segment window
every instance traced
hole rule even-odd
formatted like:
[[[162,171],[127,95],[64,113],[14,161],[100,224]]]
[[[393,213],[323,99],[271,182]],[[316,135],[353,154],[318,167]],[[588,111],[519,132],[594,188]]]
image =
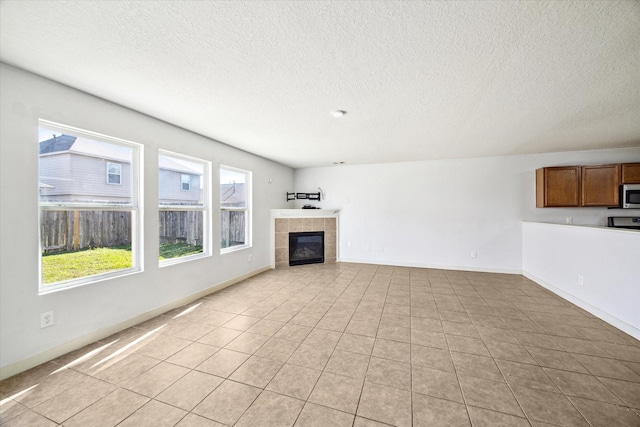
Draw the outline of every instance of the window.
[[[250,236],[250,224],[251,176],[251,172],[224,166],[220,167],[220,198],[221,220],[221,248],[223,253],[228,251],[247,247],[251,245]]]
[[[39,189],[40,231],[40,293],[89,283],[141,270],[140,251],[141,232],[140,219],[140,162],[142,145],[46,121],[39,120]]]
[[[210,163],[204,160],[173,153],[161,151],[159,157],[159,238],[160,266],[167,265],[202,257],[210,254],[210,204],[209,185]]]
[[[116,184],[121,185],[122,166],[121,164],[108,162],[107,165],[107,184]]]
[[[186,174],[182,174],[181,177],[181,189],[184,191],[190,191],[190,188],[191,176]]]

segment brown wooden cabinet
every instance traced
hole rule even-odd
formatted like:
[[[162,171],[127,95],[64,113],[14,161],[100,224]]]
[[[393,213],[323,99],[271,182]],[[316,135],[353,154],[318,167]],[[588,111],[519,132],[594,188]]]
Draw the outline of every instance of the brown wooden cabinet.
[[[581,171],[579,166],[569,166],[565,167],[549,167],[536,170],[536,207],[576,207],[580,206],[580,194]]]
[[[621,173],[621,165],[615,164],[613,165],[576,166],[549,167],[536,170],[536,207],[614,207],[619,205],[619,189]]]
[[[614,165],[581,166],[581,206],[595,206],[614,207],[619,205],[620,166],[621,165]]]
[[[621,180],[621,184],[640,184],[640,163],[630,163],[621,165],[622,175]]]

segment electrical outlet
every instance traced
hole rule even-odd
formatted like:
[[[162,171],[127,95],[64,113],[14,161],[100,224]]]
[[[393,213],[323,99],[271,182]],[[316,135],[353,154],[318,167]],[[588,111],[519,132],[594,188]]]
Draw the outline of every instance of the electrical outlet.
[[[54,315],[53,311],[48,311],[50,312],[41,313],[41,328],[51,327],[54,323]]]
[[[473,258],[477,258],[477,253],[476,251],[472,251],[470,255],[472,259]]]
[[[567,217],[565,218],[566,224],[573,224],[573,218],[571,217]]]
[[[582,275],[579,275],[578,278],[578,285],[584,285],[584,279]]]
[[[248,258],[248,262],[251,263],[252,261],[252,255],[249,255]]]
[[[368,252],[370,252],[370,245],[366,245],[365,247],[365,251]]]

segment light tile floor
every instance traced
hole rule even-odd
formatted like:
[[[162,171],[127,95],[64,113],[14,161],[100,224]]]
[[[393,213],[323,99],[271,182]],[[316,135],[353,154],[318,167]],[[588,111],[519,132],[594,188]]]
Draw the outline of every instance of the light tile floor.
[[[0,382],[0,425],[7,426],[299,426],[548,426],[640,426],[640,342],[543,289],[523,276],[353,264],[303,266],[269,271],[16,376]]]

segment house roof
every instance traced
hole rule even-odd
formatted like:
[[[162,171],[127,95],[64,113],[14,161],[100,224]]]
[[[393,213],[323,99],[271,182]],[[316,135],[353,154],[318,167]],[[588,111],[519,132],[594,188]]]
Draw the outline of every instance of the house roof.
[[[234,183],[230,184],[220,184],[220,201],[223,206],[237,206],[246,202],[246,198],[245,183]]]
[[[63,134],[64,135],[56,136],[48,140],[42,141],[39,144],[39,154],[46,154],[56,152],[60,152],[69,150],[76,141],[77,137]]]
[[[203,175],[203,172],[191,167],[186,164],[179,161],[174,160],[166,156],[161,155],[159,158],[159,169],[169,170],[182,173],[194,175]]]
[[[88,138],[72,136],[63,134],[44,141],[40,141],[40,154],[48,154],[67,151],[73,153],[123,162],[131,162],[132,158],[132,150],[126,147],[94,140]]]
[[[39,154],[48,154],[67,151],[69,152],[125,162],[131,162],[131,149],[114,144],[105,143],[86,138],[62,134],[40,142],[39,147]],[[203,172],[198,170],[194,167],[188,165],[192,162],[175,160],[166,156],[159,156],[159,168],[192,175],[203,175]]]

